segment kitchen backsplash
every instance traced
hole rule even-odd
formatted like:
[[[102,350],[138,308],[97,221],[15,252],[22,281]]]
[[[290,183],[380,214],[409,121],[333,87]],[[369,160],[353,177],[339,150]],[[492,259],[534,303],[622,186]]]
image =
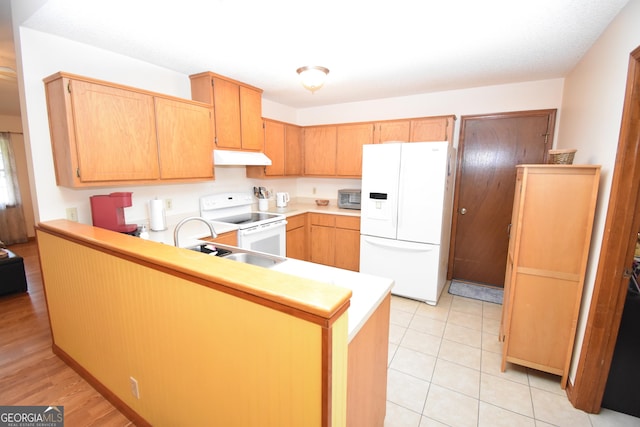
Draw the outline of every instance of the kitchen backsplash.
[[[167,218],[179,215],[198,213],[199,209],[199,198],[204,195],[226,192],[252,192],[253,186],[263,186],[274,194],[279,191],[289,192],[292,198],[307,198],[311,199],[322,198],[336,200],[338,189],[347,188],[361,188],[361,179],[305,178],[291,178],[260,180],[245,178],[245,168],[241,166],[225,166],[215,168],[215,181],[203,183],[113,188],[92,190],[91,194],[106,194],[116,191],[131,191],[133,205],[125,209],[126,222],[140,224],[147,223],[149,216],[149,201],[155,198],[171,201],[171,208],[166,210]],[[78,205],[79,217],[80,222],[91,224],[91,216],[88,196],[84,196],[85,200]]]

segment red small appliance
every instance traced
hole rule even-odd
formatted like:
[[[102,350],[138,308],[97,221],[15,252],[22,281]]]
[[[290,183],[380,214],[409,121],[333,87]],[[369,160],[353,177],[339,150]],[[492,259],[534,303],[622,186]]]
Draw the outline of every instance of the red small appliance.
[[[99,227],[119,232],[127,233],[131,233],[137,230],[137,224],[125,224],[124,208],[132,206],[131,196],[132,192],[115,192],[107,195],[96,195],[90,197],[93,225]]]

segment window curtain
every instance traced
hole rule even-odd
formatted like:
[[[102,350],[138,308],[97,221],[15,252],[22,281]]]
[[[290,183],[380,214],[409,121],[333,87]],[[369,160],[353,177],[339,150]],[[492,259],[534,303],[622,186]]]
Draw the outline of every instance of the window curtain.
[[[15,161],[10,141],[10,133],[6,132],[0,132],[0,240],[7,245],[24,242],[28,241],[26,227],[19,186]]]

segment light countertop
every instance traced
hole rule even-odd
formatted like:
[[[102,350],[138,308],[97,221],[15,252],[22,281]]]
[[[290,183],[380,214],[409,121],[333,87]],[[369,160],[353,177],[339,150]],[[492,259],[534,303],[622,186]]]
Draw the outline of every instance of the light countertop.
[[[348,341],[352,340],[391,290],[393,283],[392,279],[384,278],[323,265],[294,259],[289,259],[269,269],[301,277],[324,282],[351,290],[352,294],[348,311]]]
[[[393,280],[295,259],[287,260],[269,269],[270,270],[346,288],[352,291],[352,295],[348,312],[348,325],[349,341],[353,338],[390,291],[393,285]],[[282,214],[286,217],[307,213],[319,213],[360,217],[360,210],[338,208],[335,200],[330,200],[329,206],[323,207],[317,206],[313,199],[299,199],[293,201],[285,208],[277,208],[274,200],[270,200],[269,209],[265,212]],[[180,232],[179,239],[180,247],[193,246],[199,243],[199,239],[210,235],[208,228],[202,223],[198,221],[191,221],[184,224]],[[173,232],[178,222],[187,217],[198,216],[197,212],[167,218],[167,229],[160,231],[149,231],[149,240],[170,245],[174,244]],[[229,224],[212,221],[216,233],[220,234],[237,230],[238,226]],[[257,203],[253,210],[257,210]]]
[[[89,242],[107,247],[114,251],[119,251],[173,268],[178,268],[196,274],[202,273],[202,277],[214,280],[221,274],[230,285],[255,294],[307,308],[312,311],[330,312],[336,308],[341,297],[340,288],[351,294],[350,303],[348,310],[348,331],[349,341],[354,337],[391,290],[394,281],[389,279],[294,259],[289,259],[269,269],[262,269],[265,273],[259,275],[251,274],[259,267],[251,266],[222,258],[204,255],[184,249],[178,254],[173,246],[173,230],[176,225],[170,226],[165,231],[151,232],[149,241],[94,227],[63,220],[40,223],[40,226],[71,235],[80,235]],[[180,246],[186,246],[199,243],[198,239],[209,235],[208,228],[197,220],[185,224],[180,234]],[[291,210],[290,214],[310,212],[298,207]],[[277,277],[283,274],[295,277],[295,281]],[[225,229],[220,223],[219,233],[233,230]],[[240,281],[233,281],[236,270]],[[292,287],[294,283],[299,283],[300,289],[296,290],[298,286]],[[153,242],[166,244],[153,246]]]
[[[316,206],[315,199],[305,198],[292,199],[286,208],[277,208],[275,204],[275,200],[270,200],[269,209],[265,212],[282,214],[286,216],[292,216],[311,212],[337,215],[354,216],[360,217],[360,210],[338,208],[336,199],[329,199],[329,206]]]
[[[311,212],[337,215],[354,216],[360,217],[360,210],[346,209],[337,208],[337,200],[330,200],[329,206],[321,207],[316,205],[314,199],[302,198],[298,198],[289,203],[286,208],[277,208],[275,204],[275,200],[269,200],[269,209],[264,212],[281,214],[287,217]],[[179,214],[180,215],[167,216],[167,229],[159,231],[148,230],[149,240],[170,245],[174,245],[174,237],[173,235],[175,227],[181,220],[188,217],[199,216],[198,212]],[[192,221],[187,223],[182,227],[179,237],[180,247],[193,246],[196,240],[210,235],[208,228],[202,223],[198,221]],[[222,234],[228,232],[237,230],[238,226],[236,225],[211,221],[217,234]],[[254,207],[254,211],[258,211],[256,202]],[[136,221],[139,223],[145,222],[143,221]]]

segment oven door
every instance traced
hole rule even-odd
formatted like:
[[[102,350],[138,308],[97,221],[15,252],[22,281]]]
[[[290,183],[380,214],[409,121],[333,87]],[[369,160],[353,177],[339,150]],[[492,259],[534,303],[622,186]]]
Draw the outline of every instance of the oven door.
[[[286,256],[286,220],[280,220],[278,221],[238,230],[238,246],[243,249],[247,249],[271,254],[284,257]]]

